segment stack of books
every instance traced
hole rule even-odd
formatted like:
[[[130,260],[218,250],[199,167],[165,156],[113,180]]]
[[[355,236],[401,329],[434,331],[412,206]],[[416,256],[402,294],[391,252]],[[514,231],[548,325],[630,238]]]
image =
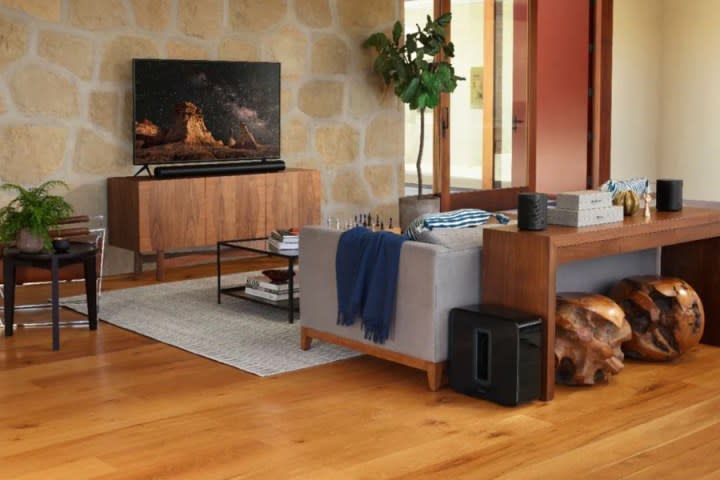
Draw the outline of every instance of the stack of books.
[[[280,283],[273,283],[269,278],[263,275],[249,277],[246,282],[245,293],[248,295],[274,302],[283,301],[288,300],[289,286],[288,282]],[[293,285],[293,298],[299,298],[299,282],[295,281]]]
[[[299,247],[299,233],[298,229],[291,228],[293,229],[277,229],[272,231],[269,239],[268,240],[269,245],[277,250],[297,250]]]
[[[589,190],[585,191],[558,193],[555,208],[548,208],[547,224],[552,224],[579,227],[623,221],[623,207],[612,205],[612,194],[608,192]]]

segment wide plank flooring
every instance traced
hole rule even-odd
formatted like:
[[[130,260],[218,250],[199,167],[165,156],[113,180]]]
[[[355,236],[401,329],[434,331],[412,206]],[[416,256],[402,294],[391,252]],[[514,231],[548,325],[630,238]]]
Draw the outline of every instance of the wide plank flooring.
[[[511,479],[720,479],[720,348],[702,345],[675,362],[660,365],[627,361],[625,370],[608,384],[587,388],[558,387],[555,401],[508,408],[460,395],[447,388],[434,393],[427,390],[424,373],[366,356],[270,378],[260,378],[103,323],[95,333],[83,328],[63,328],[60,352],[52,352],[49,328],[19,328],[13,337],[0,339],[0,479],[300,479],[420,479],[424,478]],[[155,283],[150,273],[138,277],[120,276],[105,280],[106,290]],[[171,269],[167,281],[213,275],[213,265]],[[278,263],[258,258],[233,261],[226,271],[258,270]],[[36,288],[22,290],[20,300],[42,299],[47,293]],[[18,313],[31,322],[48,317],[50,311]],[[80,293],[82,286],[71,286],[65,293]]]

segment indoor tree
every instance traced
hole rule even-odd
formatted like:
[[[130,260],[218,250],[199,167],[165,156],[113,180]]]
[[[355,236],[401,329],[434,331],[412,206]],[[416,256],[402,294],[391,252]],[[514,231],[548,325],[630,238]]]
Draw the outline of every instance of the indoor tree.
[[[394,25],[391,38],[381,32],[372,34],[364,43],[363,47],[374,47],[378,54],[372,67],[383,79],[386,85],[392,85],[397,96],[413,110],[420,110],[420,140],[416,166],[418,177],[418,200],[422,196],[422,173],[421,166],[424,143],[425,118],[424,114],[426,109],[433,109],[439,104],[442,93],[454,92],[458,81],[465,78],[456,76],[453,66],[448,60],[454,56],[454,46],[452,42],[447,41],[446,27],[450,24],[452,13],[448,12],[433,20],[429,15],[424,29],[417,25],[417,31],[405,34],[404,43],[400,43],[403,36],[403,26],[398,20]]]

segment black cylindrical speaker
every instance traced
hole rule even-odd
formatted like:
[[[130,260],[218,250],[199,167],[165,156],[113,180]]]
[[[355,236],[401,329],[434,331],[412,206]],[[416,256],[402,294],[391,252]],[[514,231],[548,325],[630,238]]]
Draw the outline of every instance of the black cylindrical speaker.
[[[683,186],[683,180],[675,179],[657,179],[656,208],[659,211],[678,211],[682,209],[683,201],[683,196],[682,192]]]
[[[544,230],[547,225],[547,195],[542,193],[520,193],[518,196],[518,228],[521,230]]]

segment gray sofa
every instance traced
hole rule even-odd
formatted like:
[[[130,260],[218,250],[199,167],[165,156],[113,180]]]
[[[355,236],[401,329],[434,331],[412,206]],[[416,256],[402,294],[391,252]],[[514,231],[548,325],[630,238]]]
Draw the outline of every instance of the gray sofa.
[[[350,327],[336,324],[338,312],[335,271],[335,255],[341,232],[323,227],[307,226],[302,229],[300,236],[300,263],[299,276],[301,287],[301,349],[306,350],[310,348],[313,339],[339,344],[365,353],[426,371],[429,388],[434,391],[442,385],[447,353],[449,311],[454,307],[481,303],[481,278],[482,228],[436,232],[424,239],[438,243],[410,241],[404,243],[401,251],[396,300],[396,308],[389,339],[381,346],[365,339],[359,321]],[[628,275],[657,273],[657,257],[655,249],[627,255],[563,265],[558,273],[558,291],[604,291],[611,282]]]

